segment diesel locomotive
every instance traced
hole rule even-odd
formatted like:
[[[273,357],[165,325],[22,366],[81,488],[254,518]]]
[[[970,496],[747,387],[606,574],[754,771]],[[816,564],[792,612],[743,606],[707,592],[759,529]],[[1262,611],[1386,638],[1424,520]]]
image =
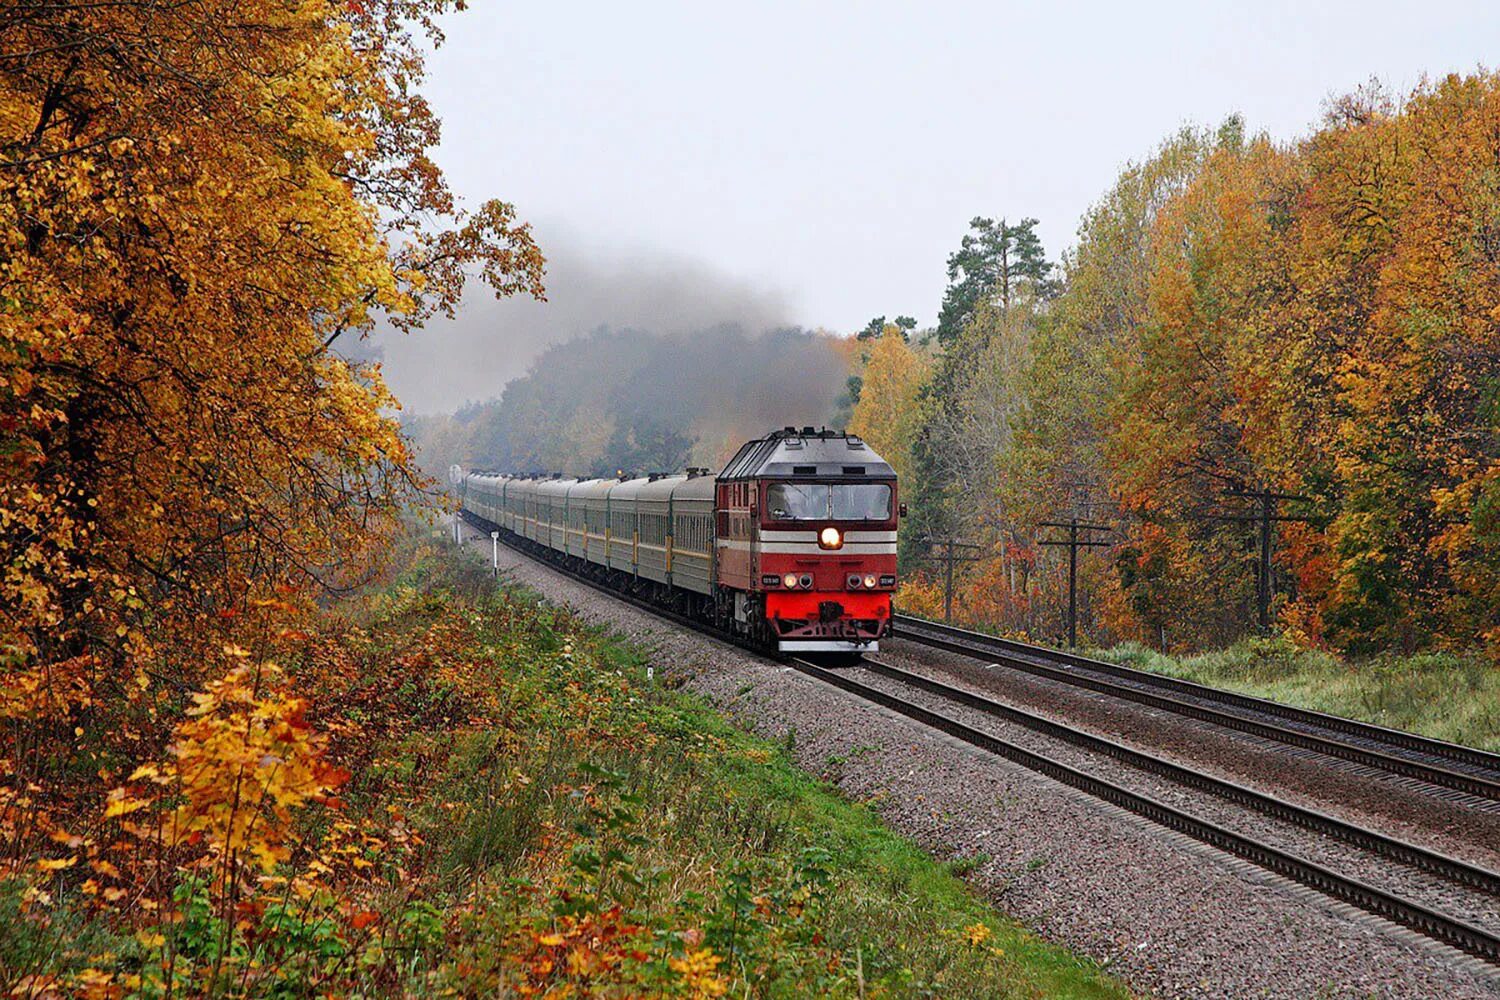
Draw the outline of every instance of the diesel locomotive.
[[[704,621],[770,649],[801,653],[850,654],[874,650],[891,629],[891,598],[897,584],[897,524],[905,510],[898,497],[895,471],[856,435],[824,429],[788,427],[744,444],[718,475],[693,467],[682,474],[587,479],[522,477],[474,471],[460,478],[461,517],[481,530],[501,532],[509,542],[575,572]]]

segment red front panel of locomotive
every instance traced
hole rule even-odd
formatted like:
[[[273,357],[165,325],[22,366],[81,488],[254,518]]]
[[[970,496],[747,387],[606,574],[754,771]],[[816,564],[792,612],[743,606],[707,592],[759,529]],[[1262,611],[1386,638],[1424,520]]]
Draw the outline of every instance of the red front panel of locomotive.
[[[891,597],[896,585],[897,548],[896,531],[898,507],[894,482],[841,479],[824,482],[767,480],[756,483],[757,505],[754,521],[757,588],[764,593],[764,612],[783,651],[823,651],[867,649],[889,630]]]

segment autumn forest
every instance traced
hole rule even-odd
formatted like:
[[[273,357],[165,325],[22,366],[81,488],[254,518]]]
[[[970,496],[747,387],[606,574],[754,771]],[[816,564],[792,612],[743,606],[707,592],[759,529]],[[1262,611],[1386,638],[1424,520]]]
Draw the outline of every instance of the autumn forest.
[[[947,288],[935,326],[890,313],[859,331],[706,329],[688,339],[620,328],[554,346],[493,398],[444,415],[405,415],[362,344],[378,324],[412,336],[455,315],[464,294],[546,298],[544,247],[507,200],[460,204],[436,160],[440,122],[423,94],[424,60],[465,5],[455,0],[20,3],[0,7],[0,993],[100,997],[370,995],[726,996],[863,995],[961,995],[970,983],[1034,997],[1067,980],[1069,996],[1123,996],[1097,968],[1053,956],[1036,972],[1037,944],[938,866],[791,764],[791,749],[747,737],[659,682],[638,650],[445,548],[431,530],[447,465],[600,474],[719,464],[748,436],[791,422],[848,426],[896,466],[912,514],[902,526],[903,608],[943,613],[938,540],[973,546],[956,575],[962,621],[1043,642],[1058,639],[1067,595],[1055,521],[1097,524],[1080,564],[1082,642],[1171,653],[1213,651],[1252,636],[1342,659],[1433,651],[1500,660],[1500,75],[1437,78],[1401,95],[1371,84],[1328,103],[1316,128],[1298,140],[1273,139],[1239,118],[1153,137],[1078,223],[1075,244],[1049,256],[1024,205],[984,206],[945,261]],[[728,359],[735,371],[703,386],[682,377]],[[1257,580],[1265,515],[1269,578]]]
[[[1257,623],[1257,523],[1271,500],[1273,625],[1298,642],[1363,653],[1439,644],[1500,649],[1500,306],[1496,227],[1500,225],[1500,79],[1485,75],[1436,81],[1401,99],[1368,87],[1331,103],[1317,132],[1293,145],[1250,134],[1236,117],[1214,130],[1183,130],[1126,171],[1080,223],[1078,243],[1053,267],[1027,239],[1031,229],[981,220],[949,263],[952,284],[932,343],[910,345],[892,329],[868,353],[854,424],[895,454],[916,490],[924,535],[981,539],[996,552],[978,568],[973,615],[1019,629],[1048,628],[1034,613],[1039,597],[1056,622],[1058,557],[1039,556],[1040,522],[1074,518],[1109,528],[1109,546],[1087,560],[1098,640],[1133,638],[1164,648],[1220,645]]]

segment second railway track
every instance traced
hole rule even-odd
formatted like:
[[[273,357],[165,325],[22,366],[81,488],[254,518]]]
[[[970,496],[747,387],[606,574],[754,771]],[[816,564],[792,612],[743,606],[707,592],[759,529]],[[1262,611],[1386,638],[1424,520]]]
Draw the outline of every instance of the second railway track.
[[[1287,746],[1318,753],[1445,791],[1447,800],[1488,811],[1500,811],[1500,755],[1354,720],[1308,710],[1045,647],[1035,646],[900,614],[895,620],[897,638],[987,661],[1061,683],[1191,718]]]

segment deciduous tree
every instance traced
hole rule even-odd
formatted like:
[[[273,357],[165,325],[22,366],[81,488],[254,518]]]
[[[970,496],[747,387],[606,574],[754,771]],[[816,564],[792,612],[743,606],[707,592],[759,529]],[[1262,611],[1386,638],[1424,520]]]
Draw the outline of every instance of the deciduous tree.
[[[876,342],[864,367],[862,389],[848,429],[870,442],[877,452],[889,462],[901,478],[908,476],[912,469],[911,448],[920,424],[919,393],[928,373],[928,362],[909,346],[900,328],[890,325]]]

